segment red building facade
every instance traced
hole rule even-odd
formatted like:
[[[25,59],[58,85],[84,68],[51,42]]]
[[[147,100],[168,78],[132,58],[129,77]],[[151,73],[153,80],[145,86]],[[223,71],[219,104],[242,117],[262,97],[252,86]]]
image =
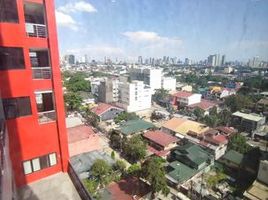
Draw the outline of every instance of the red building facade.
[[[0,16],[0,92],[2,97],[9,138],[10,158],[11,158],[16,185],[21,186],[61,171],[66,172],[68,167],[68,162],[69,158],[68,149],[67,134],[65,124],[65,115],[59,61],[54,2],[53,0],[0,0],[0,5],[1,9]]]

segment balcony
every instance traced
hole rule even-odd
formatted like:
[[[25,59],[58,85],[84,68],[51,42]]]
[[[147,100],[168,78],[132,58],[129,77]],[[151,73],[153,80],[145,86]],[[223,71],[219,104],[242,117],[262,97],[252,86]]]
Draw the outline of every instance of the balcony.
[[[46,26],[47,25],[42,24],[26,23],[26,33],[28,37],[34,37],[45,38],[47,37]]]
[[[56,115],[54,103],[53,92],[51,91],[37,91],[39,92],[35,92],[36,101],[37,105],[38,115],[38,122],[41,124],[51,122],[56,120]]]
[[[26,30],[26,35],[29,37],[47,38],[47,29],[45,23],[45,15],[44,8],[42,4],[27,2],[25,2],[24,5],[25,26]]]
[[[51,79],[51,68],[48,66],[50,66],[48,50],[46,49],[30,49],[30,56],[32,71],[32,75],[33,79]]]
[[[38,121],[40,124],[45,123],[51,122],[56,120],[56,114],[55,110],[51,110],[53,111],[39,112],[38,115]]]

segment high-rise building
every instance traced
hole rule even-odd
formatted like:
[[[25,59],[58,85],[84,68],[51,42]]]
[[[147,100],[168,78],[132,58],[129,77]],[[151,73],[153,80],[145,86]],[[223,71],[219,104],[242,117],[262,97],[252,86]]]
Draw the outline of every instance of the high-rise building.
[[[255,68],[259,67],[261,62],[260,61],[259,56],[255,56],[255,57],[252,58],[254,59],[249,60],[249,67]]]
[[[34,0],[29,1],[1,0],[0,27],[0,92],[3,103],[4,111],[9,139],[9,152],[15,179],[16,186],[21,186],[59,172],[66,172],[68,167],[68,161],[69,159],[63,96],[62,89],[60,72],[55,15],[54,0]]]
[[[208,65],[213,67],[216,66],[216,55],[212,55],[208,56]]]
[[[75,56],[70,54],[71,55],[65,55],[65,60],[68,64],[72,65],[75,64]]]
[[[106,103],[110,103],[117,102],[118,100],[119,93],[118,90],[119,81],[118,79],[114,79],[110,78],[112,79],[107,79],[103,81],[101,81],[99,86],[98,89],[98,101]]]
[[[222,56],[221,65],[224,66],[226,61],[226,56],[224,55]]]
[[[142,56],[139,56],[138,59],[138,64],[142,65],[143,63],[143,61]]]

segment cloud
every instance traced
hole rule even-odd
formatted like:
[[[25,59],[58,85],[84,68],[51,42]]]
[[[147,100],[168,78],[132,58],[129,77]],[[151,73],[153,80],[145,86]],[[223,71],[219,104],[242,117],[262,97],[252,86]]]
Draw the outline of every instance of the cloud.
[[[72,18],[73,17],[69,15],[64,13],[57,10],[56,9],[55,15],[56,13],[56,17],[57,25],[63,27],[69,28],[76,31],[77,29],[78,31],[78,26],[76,21]]]
[[[67,5],[62,6],[57,9],[58,10],[65,13],[69,13],[72,12],[70,13],[81,12],[89,12],[87,13],[97,12],[97,9],[91,4],[87,2],[83,1],[79,1],[77,2],[73,2],[65,4]]]
[[[127,37],[128,40],[132,42],[135,47],[135,49],[139,49],[135,53],[133,50],[133,54],[138,55],[136,54],[141,54],[149,56],[154,56],[173,55],[177,55],[182,52],[183,48],[182,44],[183,44],[182,40],[178,38],[173,38],[161,36],[158,33],[154,32],[141,31],[138,31],[134,32],[125,32],[121,34],[126,37]]]
[[[68,53],[74,53],[72,54],[82,55],[86,54],[93,58],[103,58],[104,56],[111,57],[121,57],[125,56],[125,54],[124,50],[118,47],[116,47],[109,45],[89,45],[83,48],[79,48],[75,49],[67,50]]]

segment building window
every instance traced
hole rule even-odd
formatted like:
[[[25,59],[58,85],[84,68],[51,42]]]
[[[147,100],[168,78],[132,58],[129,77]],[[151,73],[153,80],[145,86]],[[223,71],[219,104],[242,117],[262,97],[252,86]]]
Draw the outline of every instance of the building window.
[[[47,155],[46,155],[26,161],[23,162],[24,174],[29,174],[34,172],[37,171],[50,167],[57,164],[56,153],[52,153]]]
[[[31,106],[30,102],[30,98],[28,97],[20,97],[18,98],[13,98],[3,99],[3,103],[5,115],[6,119],[12,119],[17,118],[23,116],[27,116],[32,114]]]
[[[54,103],[53,92],[51,91],[42,91],[38,92],[35,92],[37,107],[38,113],[39,123],[45,123],[56,120],[56,113],[54,107]]]
[[[19,23],[18,22],[18,18],[17,5],[16,0],[0,0],[0,9],[1,7],[0,16],[0,22]]]
[[[30,49],[30,58],[33,75],[33,79],[50,79],[51,77],[51,70],[49,60],[49,54],[47,49],[38,50]]]
[[[12,47],[0,47],[0,70],[18,69],[24,69],[25,67],[24,59],[23,50],[22,48]]]

